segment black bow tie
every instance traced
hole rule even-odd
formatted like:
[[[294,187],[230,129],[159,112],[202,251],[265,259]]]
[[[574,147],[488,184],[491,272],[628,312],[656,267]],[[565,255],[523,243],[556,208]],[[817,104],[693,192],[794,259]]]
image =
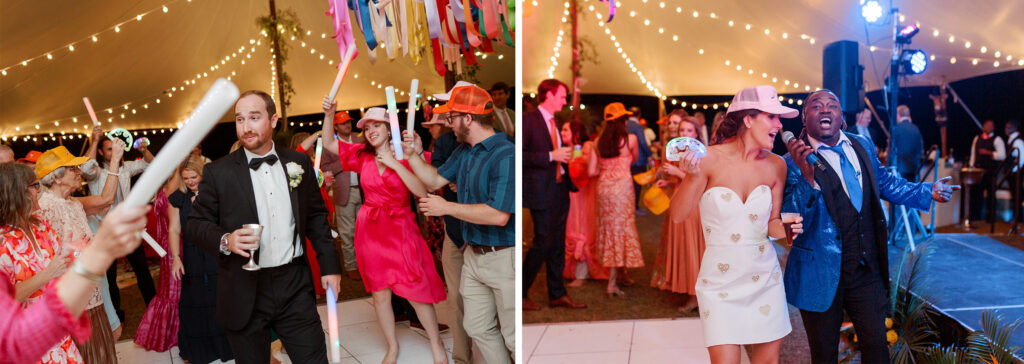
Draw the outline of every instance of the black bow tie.
[[[267,163],[268,165],[272,165],[276,163],[278,159],[277,155],[269,155],[269,156],[258,158],[251,159],[249,162],[249,167],[253,170],[257,170],[263,163]]]

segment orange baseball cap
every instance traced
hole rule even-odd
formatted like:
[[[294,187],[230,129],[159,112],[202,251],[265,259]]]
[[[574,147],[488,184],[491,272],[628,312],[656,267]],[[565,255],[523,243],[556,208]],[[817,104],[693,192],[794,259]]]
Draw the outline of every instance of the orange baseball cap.
[[[33,150],[33,151],[28,152],[26,156],[23,158],[18,159],[18,162],[25,162],[36,163],[38,159],[42,154],[42,152],[37,151]]]
[[[493,109],[493,102],[489,92],[477,86],[462,86],[453,89],[450,98],[445,104],[438,107],[433,110],[434,114],[439,114],[451,112],[458,112],[470,114],[483,115],[491,113]]]
[[[632,115],[632,113],[627,110],[622,103],[618,102],[614,102],[606,106],[604,110],[604,121],[612,120],[624,115]]]
[[[344,111],[340,111],[342,112],[337,112],[334,117],[334,122],[337,126],[337,124],[342,124],[350,121],[354,119],[346,112]]]
[[[69,152],[64,146],[58,146],[43,153],[39,156],[35,167],[36,173],[38,178],[42,178],[60,167],[73,166],[77,166],[86,162],[90,159],[86,157],[76,157]]]

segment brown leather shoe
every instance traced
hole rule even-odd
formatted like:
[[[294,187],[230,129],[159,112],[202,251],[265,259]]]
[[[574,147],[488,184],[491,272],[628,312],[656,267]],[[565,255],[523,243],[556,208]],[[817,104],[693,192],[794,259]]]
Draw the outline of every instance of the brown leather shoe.
[[[525,311],[537,311],[541,310],[541,306],[538,305],[528,298],[523,298],[522,303],[522,310]]]
[[[570,297],[566,295],[560,298],[553,300],[548,303],[551,308],[560,307],[564,307],[572,309],[582,309],[587,308],[587,304],[573,301]]]
[[[361,278],[359,273],[358,270],[348,270],[350,271],[346,271],[346,275],[351,279],[357,281],[361,281]]]

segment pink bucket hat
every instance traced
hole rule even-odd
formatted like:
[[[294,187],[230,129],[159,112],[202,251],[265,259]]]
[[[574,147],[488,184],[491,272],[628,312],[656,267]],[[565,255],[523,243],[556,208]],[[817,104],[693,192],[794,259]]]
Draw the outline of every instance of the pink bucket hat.
[[[743,88],[735,95],[728,108],[727,113],[731,113],[746,110],[754,109],[768,113],[779,115],[784,118],[796,118],[799,114],[798,110],[782,106],[778,98],[777,91],[773,86],[767,85],[761,85],[759,86]]]
[[[385,109],[381,107],[372,107],[367,109],[363,117],[359,120],[357,124],[357,128],[363,129],[366,123],[371,122],[382,122],[386,123],[389,122],[389,118]]]

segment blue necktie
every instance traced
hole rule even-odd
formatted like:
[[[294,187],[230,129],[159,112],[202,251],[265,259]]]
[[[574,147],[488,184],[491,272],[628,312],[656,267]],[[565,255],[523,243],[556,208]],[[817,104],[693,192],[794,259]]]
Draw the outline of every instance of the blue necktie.
[[[821,148],[830,150],[839,156],[842,173],[847,188],[849,199],[857,211],[860,213],[863,201],[862,189],[858,179],[857,174],[853,166],[847,157],[842,147],[842,142],[833,147],[822,145]]]

